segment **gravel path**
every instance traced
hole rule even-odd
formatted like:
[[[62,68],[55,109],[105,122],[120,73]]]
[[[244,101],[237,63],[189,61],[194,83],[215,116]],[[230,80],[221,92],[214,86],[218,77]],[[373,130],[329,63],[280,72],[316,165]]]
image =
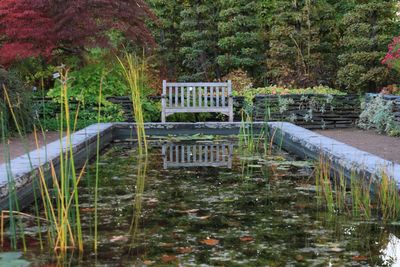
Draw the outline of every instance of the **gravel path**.
[[[22,155],[26,153],[26,151],[23,143],[19,137],[15,137],[10,139],[9,146],[9,151],[11,160],[12,159]],[[46,135],[46,143],[50,143],[58,139],[59,139],[60,135],[59,132],[47,132]],[[36,144],[34,136],[34,134],[29,134],[28,136],[27,134],[27,139],[29,150],[33,150],[36,149]],[[0,164],[4,163],[4,147],[1,143],[0,148]],[[45,144],[43,136],[38,134],[39,144],[41,147]]]
[[[337,140],[365,151],[376,155],[388,160],[398,163],[400,163],[400,137],[391,137],[379,134],[372,130],[361,130],[353,128],[351,129],[319,130],[315,131],[325,136],[330,137]]]

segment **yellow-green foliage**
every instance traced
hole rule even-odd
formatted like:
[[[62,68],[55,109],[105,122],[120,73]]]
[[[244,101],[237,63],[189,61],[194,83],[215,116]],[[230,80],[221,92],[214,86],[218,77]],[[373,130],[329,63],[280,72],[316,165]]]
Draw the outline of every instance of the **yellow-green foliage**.
[[[280,95],[286,95],[295,94],[306,95],[310,94],[319,95],[344,95],[348,94],[339,90],[324,86],[320,86],[305,88],[288,88],[276,86],[268,86],[270,87],[254,88],[245,90],[240,93],[233,92],[237,95],[244,96],[246,100],[251,102],[255,96],[259,94]]]

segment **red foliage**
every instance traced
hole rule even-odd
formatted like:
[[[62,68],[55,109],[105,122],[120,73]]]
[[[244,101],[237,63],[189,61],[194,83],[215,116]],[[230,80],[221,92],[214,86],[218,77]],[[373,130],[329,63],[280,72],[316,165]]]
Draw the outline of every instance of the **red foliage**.
[[[54,51],[58,49],[74,53],[81,51],[83,47],[98,46],[108,46],[107,32],[111,29],[119,29],[131,40],[149,44],[154,44],[153,38],[145,23],[146,18],[155,19],[146,3],[142,0],[0,0],[0,63],[8,64],[16,60],[38,55],[48,58],[54,55]]]
[[[388,51],[383,60],[382,59],[382,64],[384,64],[388,66],[390,68],[396,69],[396,70],[400,71],[400,36],[398,37],[394,37],[392,42],[390,43],[388,47]]]

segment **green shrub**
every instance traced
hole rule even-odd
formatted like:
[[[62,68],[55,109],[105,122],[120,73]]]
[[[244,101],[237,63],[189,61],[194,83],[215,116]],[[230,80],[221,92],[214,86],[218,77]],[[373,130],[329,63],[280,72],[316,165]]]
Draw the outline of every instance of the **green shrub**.
[[[15,133],[17,129],[16,130],[16,125],[10,111],[9,105],[7,102],[4,92],[4,88],[6,88],[16,120],[22,132],[30,132],[33,128],[31,108],[31,92],[27,86],[22,82],[17,74],[12,72],[8,72],[5,70],[0,68],[0,110],[3,114],[4,124],[3,126],[6,128],[6,132]]]
[[[71,71],[69,74],[69,79],[68,96],[71,102],[70,108],[74,116],[78,103],[80,103],[80,108],[77,126],[78,129],[97,122],[97,113],[99,100],[101,105],[101,122],[113,122],[124,121],[124,113],[122,107],[107,100],[107,97],[114,96],[126,96],[130,95],[129,89],[121,76],[120,65],[111,63],[106,64],[103,60],[99,60],[78,70]],[[47,95],[54,101],[36,101],[34,108],[43,127],[48,130],[59,130],[58,121],[60,110],[61,83],[56,82],[54,88],[50,89]],[[148,87],[143,89],[142,95],[144,99],[142,100],[144,113],[144,121],[159,121],[161,108],[159,103],[149,100],[148,97],[153,91]],[[100,84],[102,84],[102,98],[99,99],[99,92]]]

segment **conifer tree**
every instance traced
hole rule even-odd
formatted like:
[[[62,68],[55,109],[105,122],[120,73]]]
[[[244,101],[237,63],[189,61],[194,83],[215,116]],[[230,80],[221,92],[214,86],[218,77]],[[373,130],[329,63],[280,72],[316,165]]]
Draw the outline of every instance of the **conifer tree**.
[[[308,86],[320,84],[330,84],[333,82],[328,78],[335,72],[334,61],[334,56],[330,53],[335,50],[335,24],[334,17],[335,13],[333,7],[327,1],[295,0],[278,0],[270,12],[275,15],[269,21],[269,44],[267,64],[268,68],[268,75],[270,82],[278,84],[297,86]]]
[[[342,42],[342,48],[343,52],[339,57],[340,68],[338,72],[338,84],[351,91],[374,91],[391,82],[391,71],[380,63],[387,51],[387,46],[393,37],[399,30],[396,12],[397,1],[375,1],[359,1],[352,10],[345,15],[342,21],[342,26],[344,30],[344,34]]]
[[[218,29],[217,29],[219,10],[219,1],[187,0],[181,13],[182,19],[180,26],[182,46],[180,50],[181,56],[183,57],[182,62],[183,72],[179,79],[183,81],[211,81],[215,79],[219,79],[221,75],[219,66],[216,61],[219,52],[218,47]]]
[[[220,37],[218,43],[221,53],[217,59],[219,65],[225,74],[233,70],[240,69],[247,71],[254,76],[260,75],[263,71],[262,65],[263,61],[263,46],[260,20],[258,15],[259,7],[259,1],[237,0],[221,0],[221,5],[220,20],[218,26]]]
[[[150,21],[150,27],[156,40],[157,44],[156,50],[158,59],[158,66],[161,71],[163,78],[170,80],[176,80],[181,71],[181,65],[182,59],[180,56],[180,49],[182,44],[180,30],[181,16],[183,1],[179,0],[172,1],[158,0],[150,0],[149,5],[158,19],[156,22]]]

